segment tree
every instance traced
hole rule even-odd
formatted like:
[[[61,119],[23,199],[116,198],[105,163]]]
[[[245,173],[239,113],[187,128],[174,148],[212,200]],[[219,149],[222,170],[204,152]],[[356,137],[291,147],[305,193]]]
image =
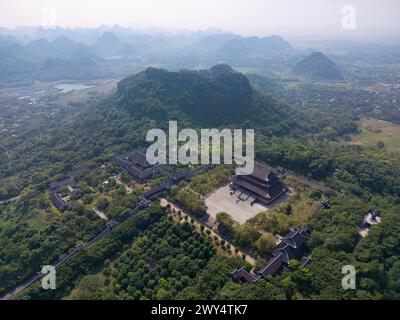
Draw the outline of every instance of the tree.
[[[194,216],[199,217],[203,216],[206,212],[207,208],[201,198],[197,195],[191,192],[182,189],[177,192],[176,197],[178,201],[182,203]]]
[[[316,200],[320,200],[322,196],[321,192],[316,190],[313,190],[310,195],[310,197]]]
[[[218,224],[218,229],[221,233],[229,236],[233,236],[235,232],[235,225],[237,224],[228,213],[222,212],[216,214],[216,220]]]
[[[383,149],[385,147],[385,143],[382,141],[378,141],[377,144],[376,144],[379,149]]]
[[[163,289],[165,288],[161,288],[157,291],[156,298],[158,300],[164,300],[167,296],[168,294],[167,290]]]
[[[388,283],[387,288],[385,293],[387,298],[394,299],[400,299],[400,260],[397,260],[390,269],[388,273]]]
[[[287,215],[291,215],[293,213],[293,209],[291,204],[290,203],[286,206],[285,210],[285,214]]]
[[[235,239],[239,245],[250,248],[254,246],[256,241],[258,240],[261,235],[256,229],[249,225],[245,224],[237,228],[236,232]]]
[[[261,254],[266,255],[270,254],[274,248],[275,248],[277,239],[276,238],[273,234],[269,233],[267,233],[263,235],[256,241],[256,246],[257,248]]]
[[[109,205],[109,202],[107,198],[103,196],[101,196],[96,200],[96,204],[95,202],[96,207],[100,210],[106,210]]]
[[[80,281],[78,285],[72,292],[69,299],[74,300],[94,300],[109,299],[113,299],[111,296],[111,292],[105,287],[103,282],[95,275],[90,275],[85,277]]]

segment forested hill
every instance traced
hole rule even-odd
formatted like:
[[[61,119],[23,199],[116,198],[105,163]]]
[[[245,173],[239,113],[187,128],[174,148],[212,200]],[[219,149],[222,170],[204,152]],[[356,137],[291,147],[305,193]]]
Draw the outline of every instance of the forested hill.
[[[174,120],[179,120],[182,125],[190,125],[197,128],[224,127],[232,128],[255,129],[259,134],[271,136],[286,136],[290,135],[304,138],[308,134],[313,134],[317,133],[333,124],[347,128],[348,123],[331,121],[330,116],[323,117],[306,114],[282,103],[270,95],[261,94],[251,86],[246,76],[234,70],[225,64],[215,66],[209,70],[194,71],[190,70],[182,70],[178,72],[171,72],[163,69],[149,68],[144,71],[123,80],[118,84],[118,90],[112,101],[117,108],[128,112],[132,116],[156,120],[159,124],[163,121]],[[337,127],[332,130],[337,131]]]
[[[176,118],[178,113],[198,124],[209,126],[220,126],[227,123],[242,123],[251,116],[256,107],[254,93],[247,78],[243,74],[236,72],[228,65],[217,65],[209,70],[195,71],[184,70],[177,72],[171,72],[161,69],[150,68],[140,73],[121,81],[118,86],[117,99],[118,105],[124,107],[132,113],[148,116],[157,119],[170,119]],[[271,107],[265,103],[265,108]]]
[[[302,60],[298,62],[293,70],[294,73],[303,77],[309,78],[315,80],[343,80],[343,77],[337,65],[330,59],[326,56],[320,52],[314,52]]]

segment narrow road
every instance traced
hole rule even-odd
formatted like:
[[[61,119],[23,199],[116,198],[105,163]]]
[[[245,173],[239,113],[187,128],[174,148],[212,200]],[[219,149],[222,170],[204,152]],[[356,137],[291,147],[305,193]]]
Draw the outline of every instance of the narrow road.
[[[18,196],[5,200],[1,200],[0,202],[0,206],[2,204],[6,204],[17,200],[21,198],[22,195],[18,195]]]
[[[40,278],[38,274],[35,275],[22,283],[16,288],[8,293],[1,297],[0,300],[7,300],[18,294],[24,290],[26,288],[36,281]]]

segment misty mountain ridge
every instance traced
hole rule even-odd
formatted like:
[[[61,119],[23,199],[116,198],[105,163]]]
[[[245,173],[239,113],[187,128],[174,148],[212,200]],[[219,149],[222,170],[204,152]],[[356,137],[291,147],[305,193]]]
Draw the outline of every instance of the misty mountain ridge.
[[[76,77],[92,77],[92,70],[97,68],[102,59],[93,54],[89,48],[83,44],[77,44],[65,38],[61,38],[50,42],[44,39],[35,41],[25,46],[15,43],[0,47],[0,78],[5,78],[19,75],[21,78],[30,77],[33,79],[40,79],[44,76],[44,80],[55,80],[65,78],[73,79]]]
[[[133,51],[129,44],[122,42],[114,33],[110,32],[105,32],[97,41],[93,46],[92,49],[94,53],[100,56],[105,58],[109,58],[115,56],[119,56],[123,54],[128,55],[132,55]]]
[[[233,39],[224,44],[223,47],[218,50],[218,54],[222,56],[234,56],[239,55],[260,54],[264,54],[280,52],[292,49],[291,45],[285,40],[281,37],[277,36],[272,36],[268,37],[248,37],[244,38],[242,37]]]
[[[31,42],[24,47],[32,54],[43,59],[49,58],[74,61],[78,61],[84,59],[90,59],[94,62],[99,60],[99,57],[95,55],[89,47],[84,44],[80,43],[76,43],[70,39],[64,36],[55,39],[51,42],[45,39],[41,39]]]
[[[4,47],[9,45],[18,43],[18,40],[13,37],[9,35],[4,35],[0,34],[0,48]]]
[[[177,70],[182,69],[203,69],[219,63],[228,63],[236,68],[245,67],[279,67],[281,72],[286,68],[291,67],[290,60],[294,60],[301,53],[294,49],[286,40],[279,36],[259,37],[244,37],[230,33],[204,34],[194,36],[190,35],[172,35],[166,36],[160,35],[132,34],[128,30],[115,27],[112,31],[106,31],[100,34],[90,46],[80,42],[76,42],[66,35],[73,31],[60,28],[54,30],[38,29],[35,34],[46,34],[57,35],[50,40],[43,38],[32,41],[24,45],[12,36],[0,36],[0,55],[7,64],[0,65],[0,78],[5,79],[9,77],[26,80],[21,77],[27,76],[32,81],[37,79],[44,80],[67,79],[94,79],[106,76],[117,77],[125,77],[129,74],[142,70],[150,64]],[[335,65],[327,58],[311,57],[311,62],[305,61],[303,67],[300,62],[294,73],[315,79],[341,79]],[[100,28],[94,30],[98,33]]]
[[[20,73],[29,72],[35,70],[37,66],[37,59],[33,56],[23,47],[18,44],[11,44],[0,48],[0,78],[9,76],[13,74]]]

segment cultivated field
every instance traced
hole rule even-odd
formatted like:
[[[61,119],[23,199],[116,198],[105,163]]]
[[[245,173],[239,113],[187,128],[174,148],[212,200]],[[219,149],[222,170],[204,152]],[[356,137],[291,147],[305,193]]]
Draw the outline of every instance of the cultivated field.
[[[349,143],[355,145],[372,146],[376,146],[380,142],[384,142],[384,147],[390,150],[400,152],[400,126],[385,121],[365,118],[362,118],[360,125],[361,133],[353,138]]]
[[[74,90],[64,94],[60,94],[57,101],[58,103],[69,104],[86,102],[92,100],[98,100],[104,97],[108,96],[112,94],[116,88],[117,82],[116,80],[108,80],[106,81],[100,81],[93,84],[93,86],[87,89],[79,90]]]

